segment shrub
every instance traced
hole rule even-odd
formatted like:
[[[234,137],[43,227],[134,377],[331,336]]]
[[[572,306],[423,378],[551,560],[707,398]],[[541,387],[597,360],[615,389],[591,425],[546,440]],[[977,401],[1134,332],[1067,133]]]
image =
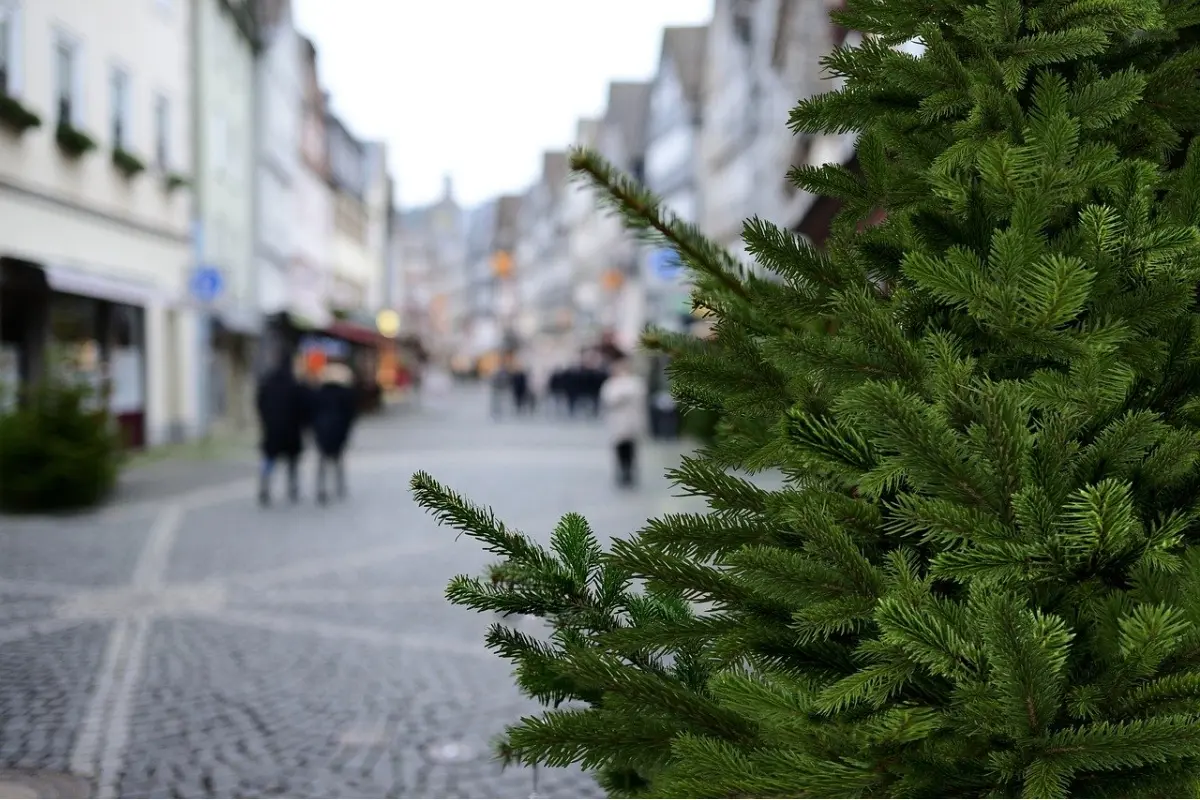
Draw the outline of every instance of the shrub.
[[[31,387],[19,405],[0,412],[0,510],[20,512],[50,512],[85,508],[103,501],[115,487],[122,455],[121,443],[107,412],[92,407],[92,391],[84,386],[61,380],[52,380]]]

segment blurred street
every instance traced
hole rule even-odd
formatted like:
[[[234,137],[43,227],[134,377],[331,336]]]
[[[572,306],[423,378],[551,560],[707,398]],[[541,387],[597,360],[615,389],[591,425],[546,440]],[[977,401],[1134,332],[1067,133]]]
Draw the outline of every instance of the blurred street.
[[[512,686],[508,665],[486,652],[481,641],[492,618],[448,605],[442,590],[454,573],[479,573],[490,560],[473,541],[438,528],[409,498],[408,477],[424,468],[474,500],[491,503],[505,520],[544,540],[564,511],[582,511],[602,536],[626,534],[651,516],[679,506],[661,476],[681,447],[647,446],[640,490],[622,493],[613,486],[611,457],[601,425],[588,421],[489,419],[486,392],[472,387],[364,422],[355,435],[348,464],[350,498],[321,509],[312,500],[314,466],[310,452],[304,464],[304,499],[288,505],[278,485],[274,507],[260,510],[254,502],[254,453],[248,448],[217,460],[166,460],[137,467],[126,476],[119,501],[98,513],[70,518],[0,519],[0,767],[91,775],[98,796],[149,797],[458,797],[599,796],[589,778],[573,771],[502,770],[491,759],[489,740],[520,715],[537,709]]]

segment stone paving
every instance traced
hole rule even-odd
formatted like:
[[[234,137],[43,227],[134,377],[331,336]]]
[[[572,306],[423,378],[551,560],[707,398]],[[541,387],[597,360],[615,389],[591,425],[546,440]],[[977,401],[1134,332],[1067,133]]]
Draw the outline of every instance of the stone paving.
[[[573,770],[502,769],[491,759],[490,742],[507,724],[538,708],[513,689],[507,664],[486,651],[481,643],[490,618],[448,605],[441,595],[452,574],[479,572],[490,560],[473,541],[436,527],[408,496],[407,481],[413,470],[424,469],[476,500],[491,503],[506,520],[545,540],[561,512],[582,511],[600,534],[624,534],[677,503],[659,474],[678,454],[662,448],[646,453],[642,489],[630,495],[614,489],[602,430],[594,423],[487,419],[485,397],[473,390],[362,427],[349,466],[350,498],[322,509],[310,500],[258,509],[243,463],[232,465],[224,484],[206,477],[191,490],[114,505],[90,516],[0,520],[0,770],[49,770],[87,777],[97,797],[530,797],[595,797],[600,793],[589,777]]]

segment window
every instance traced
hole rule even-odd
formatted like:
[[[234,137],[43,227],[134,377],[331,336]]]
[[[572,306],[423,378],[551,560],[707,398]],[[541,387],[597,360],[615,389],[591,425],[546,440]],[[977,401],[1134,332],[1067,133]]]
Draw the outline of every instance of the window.
[[[170,107],[168,98],[160,94],[155,98],[154,111],[155,141],[155,165],[162,173],[170,170],[170,150],[169,146],[170,126]]]
[[[120,67],[114,67],[111,72],[110,79],[110,100],[111,104],[110,135],[113,148],[119,150],[129,150],[128,141],[130,130],[129,116],[130,106],[129,100],[130,90],[130,82],[128,73]]]
[[[20,88],[20,54],[19,49],[21,44],[19,10],[16,0],[0,0],[0,96],[15,96]]]
[[[77,42],[67,35],[60,32],[56,38],[54,54],[55,66],[55,106],[58,124],[65,124],[78,127],[81,123],[83,113],[82,78],[80,66],[80,48]]]

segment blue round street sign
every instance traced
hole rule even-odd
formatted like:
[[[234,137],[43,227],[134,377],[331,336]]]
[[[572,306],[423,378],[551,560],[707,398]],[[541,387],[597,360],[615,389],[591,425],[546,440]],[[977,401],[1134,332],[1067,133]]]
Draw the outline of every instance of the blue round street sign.
[[[683,267],[678,252],[673,248],[665,247],[654,250],[650,255],[651,267],[654,275],[661,280],[671,280],[678,276]]]
[[[203,303],[213,302],[222,293],[224,281],[222,273],[215,267],[203,265],[196,268],[193,272],[189,286],[192,296],[197,300]]]

